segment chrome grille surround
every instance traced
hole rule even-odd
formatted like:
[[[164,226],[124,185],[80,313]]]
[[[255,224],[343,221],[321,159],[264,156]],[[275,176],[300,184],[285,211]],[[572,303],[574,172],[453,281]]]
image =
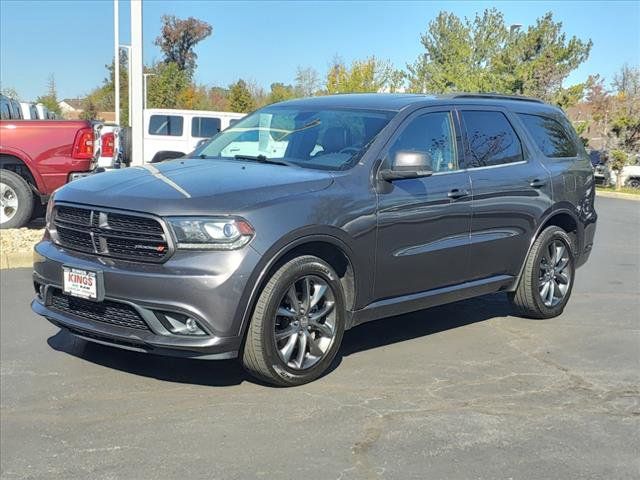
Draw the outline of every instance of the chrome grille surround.
[[[147,214],[89,206],[83,206],[61,203],[54,206],[50,231],[53,241],[64,248],[94,255],[136,261],[159,263],[166,261],[174,251],[173,241],[165,222],[160,218]]]

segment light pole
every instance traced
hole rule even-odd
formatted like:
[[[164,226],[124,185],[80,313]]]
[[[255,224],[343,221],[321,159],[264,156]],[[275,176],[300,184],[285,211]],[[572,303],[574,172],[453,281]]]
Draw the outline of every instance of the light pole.
[[[114,98],[115,122],[118,126],[120,123],[120,66],[119,35],[119,0],[114,0],[114,52],[115,56],[114,63]]]
[[[143,87],[144,93],[143,91],[144,97],[144,109],[147,109],[147,78],[150,76],[154,76],[157,74],[151,73],[144,73],[143,76],[144,82]]]
[[[515,24],[510,25],[509,30],[510,35],[519,30],[522,26],[522,24],[515,23]]]
[[[142,29],[143,23],[143,5],[142,0],[131,0],[130,5],[131,37],[131,67],[129,72],[131,85],[131,112],[130,112],[132,148],[131,165],[144,165],[144,160],[143,149],[144,151],[143,138],[144,123],[143,116],[143,41],[143,33]]]
[[[131,126],[131,45],[119,45],[120,48],[127,50],[127,67],[128,89],[128,126]]]

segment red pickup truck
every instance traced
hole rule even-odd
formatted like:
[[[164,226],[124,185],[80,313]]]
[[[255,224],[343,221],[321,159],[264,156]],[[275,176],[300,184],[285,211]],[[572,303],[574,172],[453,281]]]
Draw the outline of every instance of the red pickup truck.
[[[0,229],[17,228],[26,224],[35,212],[41,211],[41,206],[45,204],[54,190],[75,178],[88,174],[94,168],[94,131],[91,122],[80,120],[76,121],[56,120],[1,120],[0,125]]]

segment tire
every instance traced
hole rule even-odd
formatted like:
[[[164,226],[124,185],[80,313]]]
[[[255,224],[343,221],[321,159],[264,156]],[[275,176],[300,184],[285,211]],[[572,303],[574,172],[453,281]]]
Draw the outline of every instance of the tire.
[[[556,226],[550,226],[541,232],[535,241],[527,258],[521,278],[516,290],[508,295],[514,309],[520,316],[537,319],[545,319],[555,317],[562,313],[570,297],[575,277],[575,262],[571,238],[564,230]],[[558,262],[551,262],[551,244],[565,248]],[[545,290],[544,283],[554,284]],[[562,279],[563,275],[568,278],[566,285]],[[564,288],[561,298],[555,298],[561,293]],[[553,264],[549,271],[546,266]],[[566,261],[565,266],[561,269],[562,264]]]
[[[301,256],[288,261],[275,272],[264,287],[257,301],[248,330],[242,354],[243,367],[252,375],[270,384],[280,386],[293,386],[305,384],[318,378],[329,368],[339,349],[343,337],[345,325],[345,303],[343,289],[337,274],[326,262],[314,256]],[[311,305],[316,292],[324,291],[323,297],[316,300],[317,304],[307,309],[307,315],[292,314],[296,311],[289,287],[293,286],[296,300],[300,299],[299,305],[304,306],[305,297],[304,290],[305,279],[309,279],[311,287],[307,287]],[[312,318],[326,309],[330,311],[321,324],[323,334],[331,331],[333,336],[321,336],[321,329],[313,330],[319,323],[312,323]],[[304,338],[304,351],[301,362],[296,367],[301,349],[302,336]],[[285,359],[287,351],[290,357],[289,363]],[[286,311],[287,315],[283,316],[276,313]],[[276,335],[282,335],[281,340],[276,340]],[[294,342],[294,346],[288,348],[290,342]],[[311,355],[314,349],[317,355]]]
[[[27,224],[31,218],[34,206],[34,201],[33,194],[29,185],[22,177],[15,173],[5,169],[0,169],[0,202],[0,229],[19,228]]]
[[[632,178],[627,181],[627,185],[632,188],[636,189],[640,189],[640,178]]]

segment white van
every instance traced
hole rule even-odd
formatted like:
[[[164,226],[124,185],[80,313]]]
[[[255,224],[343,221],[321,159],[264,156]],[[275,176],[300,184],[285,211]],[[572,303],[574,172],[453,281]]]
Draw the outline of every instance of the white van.
[[[244,113],[187,110],[167,109],[144,109],[144,163],[156,162],[171,158],[177,158],[193,151],[199,142],[215,135],[226,128],[235,121],[244,117]]]

